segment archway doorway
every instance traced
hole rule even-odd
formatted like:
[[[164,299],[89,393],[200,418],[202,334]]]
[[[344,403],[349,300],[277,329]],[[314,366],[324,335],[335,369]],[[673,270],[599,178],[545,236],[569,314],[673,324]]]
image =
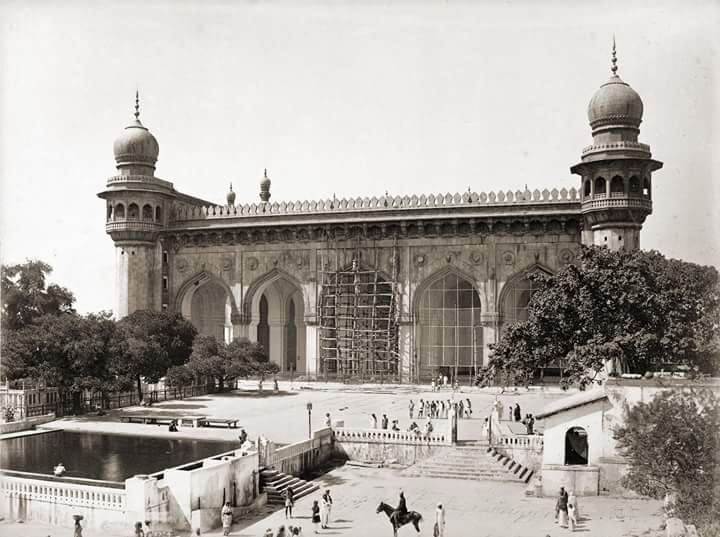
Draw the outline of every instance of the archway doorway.
[[[259,319],[257,327],[257,341],[263,348],[266,354],[270,355],[270,327],[268,321],[268,301],[264,294],[260,297],[259,308]]]
[[[472,282],[454,272],[450,272],[435,278],[421,293],[416,312],[417,326],[417,355],[416,360],[418,375],[421,379],[436,378],[443,375],[453,380],[460,376],[475,375],[478,367],[482,365],[483,334],[481,324],[481,305],[480,298]]]
[[[224,287],[215,281],[211,280],[197,286],[190,299],[190,320],[198,331],[199,335],[215,337],[220,342],[227,341],[227,335],[229,331],[231,306],[229,297]]]
[[[569,465],[588,465],[588,443],[587,432],[581,427],[572,427],[566,432],[565,441],[565,453],[564,464]]]

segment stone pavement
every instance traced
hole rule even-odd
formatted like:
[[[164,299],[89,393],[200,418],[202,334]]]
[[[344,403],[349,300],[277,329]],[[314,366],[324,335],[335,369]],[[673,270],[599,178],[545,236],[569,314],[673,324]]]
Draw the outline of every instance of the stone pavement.
[[[558,527],[554,522],[554,499],[525,497],[523,484],[405,477],[397,470],[364,468],[344,465],[315,480],[321,485],[321,490],[296,502],[294,520],[286,521],[282,511],[267,510],[232,526],[231,537],[261,537],[268,527],[276,532],[279,526],[289,523],[302,526],[304,536],[314,534],[310,518],[312,499],[319,499],[325,489],[330,488],[334,500],[331,527],[320,531],[320,535],[352,537],[392,536],[391,527],[385,515],[375,513],[380,500],[396,506],[399,489],[405,492],[409,508],[423,514],[420,536],[431,536],[436,503],[441,502],[445,505],[447,522],[445,535],[449,537],[465,535],[477,537],[559,537],[571,534],[569,530]],[[586,537],[610,537],[639,536],[651,528],[657,528],[661,521],[661,502],[652,500],[602,497],[579,498],[582,520],[576,531]],[[47,537],[71,536],[72,529],[51,527],[34,524],[0,523],[0,534],[4,537]],[[111,531],[101,533],[86,531],[83,537],[116,537]],[[399,537],[418,535],[410,525],[399,530]],[[203,534],[212,537],[221,537],[222,529]]]
[[[322,428],[327,411],[333,420],[343,420],[347,427],[368,427],[369,415],[374,412],[380,418],[383,412],[391,419],[399,419],[400,427],[405,429],[409,426],[408,407],[409,400],[449,399],[452,395],[452,391],[431,392],[428,386],[351,385],[281,381],[279,394],[274,394],[266,389],[262,395],[256,393],[257,382],[242,382],[240,390],[159,403],[150,408],[132,407],[110,412],[104,416],[87,416],[69,417],[53,422],[50,426],[60,428],[144,435],[232,440],[237,438],[237,429],[208,428],[196,429],[180,427],[180,433],[169,433],[166,426],[120,423],[119,413],[171,413],[175,415],[200,415],[237,418],[253,440],[261,433],[280,445],[307,439],[308,429],[307,403],[313,403],[312,428]],[[460,420],[460,437],[479,438],[483,418],[489,413],[497,391],[465,387],[454,397],[471,400],[474,420]],[[528,412],[536,413],[549,402],[568,394],[557,390],[544,391],[519,389],[516,393],[506,393],[499,396],[505,408],[518,401],[524,414]],[[273,385],[266,382],[265,387]]]

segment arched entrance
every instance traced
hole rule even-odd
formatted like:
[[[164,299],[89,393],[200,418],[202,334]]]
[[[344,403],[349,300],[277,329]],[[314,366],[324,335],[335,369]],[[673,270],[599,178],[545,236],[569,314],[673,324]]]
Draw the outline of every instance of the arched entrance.
[[[202,272],[186,280],[180,288],[177,298],[176,307],[186,319],[190,320],[202,336],[214,336],[218,341],[231,342],[233,335],[233,330],[231,320],[232,316],[236,311],[235,304],[229,288],[225,282],[215,276]]]
[[[565,439],[565,453],[564,464],[569,465],[588,465],[588,443],[587,432],[581,427],[572,427],[566,432]]]
[[[472,282],[465,277],[455,272],[448,272],[434,277],[421,293],[416,304],[417,333],[416,338],[416,368],[418,376],[425,379],[446,375],[452,379],[458,376],[474,375],[482,363],[483,334],[481,324],[481,304],[479,295]]]
[[[273,271],[257,280],[250,288],[245,303],[250,315],[249,335],[264,347],[271,361],[277,364],[283,373],[304,372],[306,368],[305,351],[305,340],[304,305],[302,293],[298,284],[289,276],[279,271]]]
[[[502,290],[499,302],[504,326],[521,321],[526,321],[528,318],[528,308],[531,297],[539,287],[538,283],[532,281],[528,276],[532,274],[539,273],[550,275],[550,271],[547,270],[538,265],[536,265],[515,275],[508,279]]]

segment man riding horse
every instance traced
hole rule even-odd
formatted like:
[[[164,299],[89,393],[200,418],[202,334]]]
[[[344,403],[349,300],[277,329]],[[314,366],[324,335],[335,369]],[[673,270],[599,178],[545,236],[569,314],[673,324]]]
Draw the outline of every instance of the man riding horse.
[[[398,506],[393,513],[390,518],[392,522],[396,522],[398,526],[405,524],[408,511],[403,491],[400,491],[399,498]]]

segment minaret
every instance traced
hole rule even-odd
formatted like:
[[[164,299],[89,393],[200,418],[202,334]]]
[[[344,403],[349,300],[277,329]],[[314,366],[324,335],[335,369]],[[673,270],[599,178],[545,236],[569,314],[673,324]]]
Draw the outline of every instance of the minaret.
[[[614,250],[631,250],[640,248],[640,231],[646,218],[652,211],[652,185],[651,174],[662,167],[663,163],[652,159],[649,145],[638,142],[639,127],[643,114],[643,104],[639,95],[617,75],[617,60],[614,36],[611,63],[611,77],[593,96],[588,107],[588,116],[594,142],[582,151],[581,162],[571,167],[571,172],[581,176],[582,212],[584,219],[583,243],[589,245],[602,245]]]
[[[155,177],[155,167],[159,152],[158,141],[140,121],[140,110],[139,93],[136,91],[134,118],[115,141],[113,147],[117,170],[117,174],[107,180],[106,190],[97,195],[106,201],[106,231],[114,241],[116,249],[116,299],[115,314],[118,319],[137,310],[145,309],[160,310],[167,301],[164,295],[167,281],[163,274],[163,253],[157,237],[166,222],[168,210],[174,195],[172,184]]]

